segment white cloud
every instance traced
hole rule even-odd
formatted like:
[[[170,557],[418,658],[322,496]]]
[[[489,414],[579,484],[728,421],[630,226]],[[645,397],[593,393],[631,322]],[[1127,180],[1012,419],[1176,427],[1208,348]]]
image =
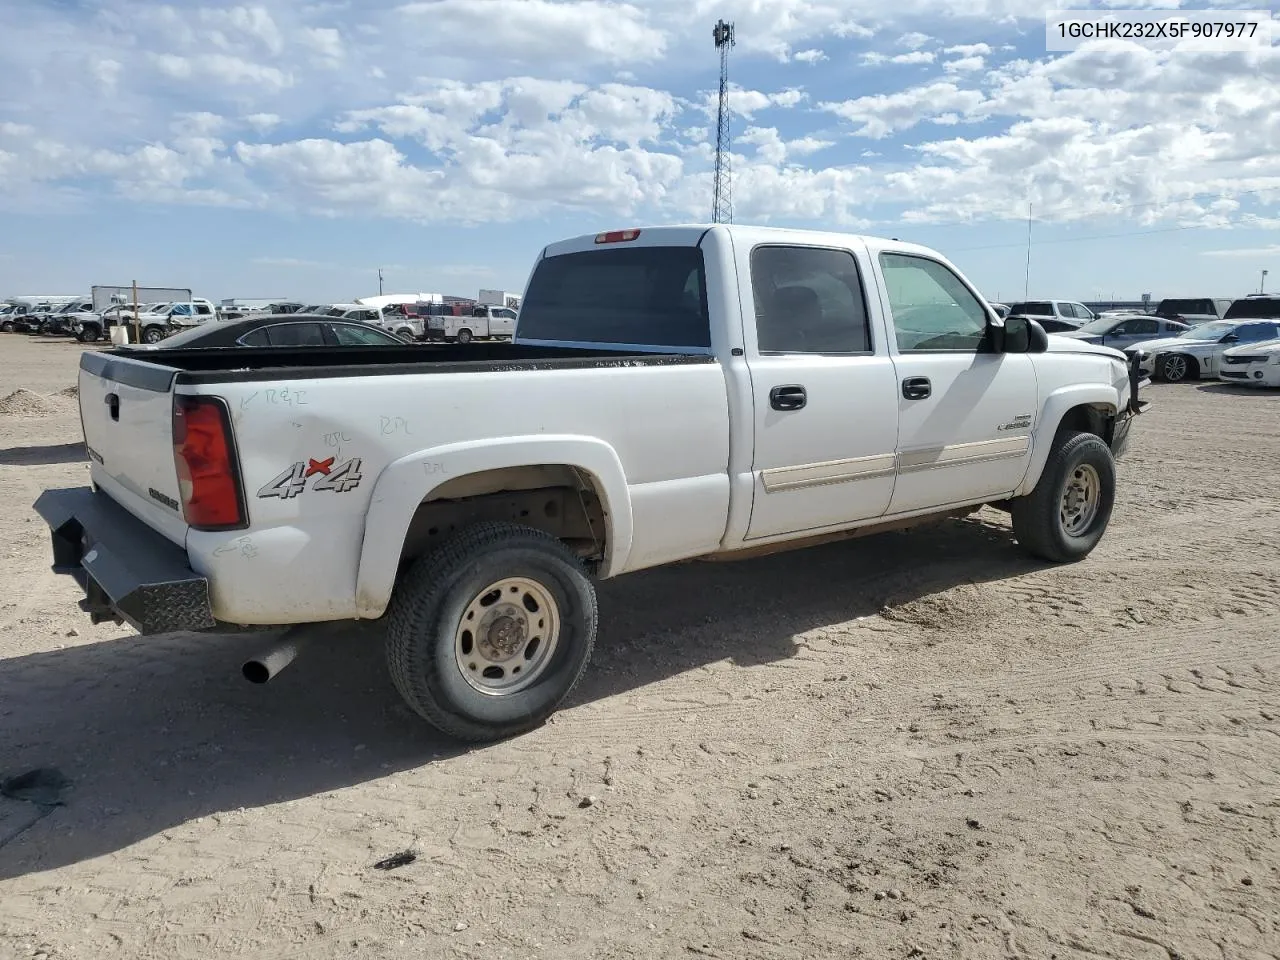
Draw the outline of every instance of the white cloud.
[[[302,32],[302,42],[313,51],[323,57],[333,60],[341,60],[345,54],[340,32],[335,28],[319,27],[315,28],[307,27]]]
[[[236,6],[229,9],[217,9],[207,8],[199,10],[199,19],[204,23],[217,27],[224,36],[228,32],[259,42],[269,53],[277,56],[283,52],[285,44],[281,32],[268,10],[262,6]],[[161,7],[162,11],[168,12],[173,8]]]
[[[276,127],[282,123],[282,119],[279,115],[271,113],[256,113],[245,116],[243,119],[246,124],[260,133],[264,133]]]
[[[931,42],[932,38],[928,35],[923,33],[913,31],[900,36],[897,41],[898,44],[913,50],[918,50],[926,44]]]
[[[915,64],[927,64],[935,62],[935,53],[928,51],[913,51],[908,53],[890,56],[875,52],[870,52],[862,54],[862,61],[869,65],[892,64],[906,65]]]
[[[975,108],[985,100],[982,92],[962,89],[952,82],[940,81],[923,86],[911,88],[892,94],[866,96],[838,103],[819,103],[819,109],[830,112],[858,125],[854,134],[881,140],[895,132],[907,129],[929,118],[951,112],[966,112]]]
[[[487,0],[483,4],[464,0],[426,0],[401,7],[415,29],[430,29],[433,50],[448,50],[451,44],[478,45],[486,58],[499,58],[510,62],[559,61],[567,55],[577,63],[588,61],[612,63],[655,61],[663,55],[667,42],[664,32],[648,24],[646,14],[634,5],[596,0],[571,0],[555,3],[545,0]]]
[[[277,68],[254,63],[238,57],[222,54],[210,54],[188,57],[167,53],[160,54],[152,53],[150,57],[160,71],[171,79],[200,82],[213,81],[232,86],[250,86],[266,88],[270,90],[281,90],[294,85],[293,77]]]
[[[972,56],[945,62],[944,61],[943,66],[944,71],[948,73],[958,73],[979,71],[985,68],[985,59],[981,56]]]
[[[793,60],[810,64],[815,64],[828,59],[825,53],[819,49],[807,49],[795,53],[792,58]]]
[[[981,56],[989,56],[992,52],[991,46],[985,43],[975,43],[977,44],[955,45],[944,48],[943,53],[962,57]],[[1017,49],[1011,46],[1003,49]]]

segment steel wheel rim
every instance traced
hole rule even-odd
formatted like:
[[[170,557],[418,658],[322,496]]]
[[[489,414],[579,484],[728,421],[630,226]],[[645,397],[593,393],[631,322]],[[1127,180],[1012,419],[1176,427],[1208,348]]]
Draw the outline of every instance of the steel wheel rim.
[[[1171,380],[1180,380],[1186,375],[1187,369],[1187,362],[1186,358],[1175,355],[1166,359],[1165,364],[1165,369],[1166,377]]]
[[[463,612],[455,632],[454,648],[456,665],[463,678],[473,689],[490,696],[508,696],[527,688],[541,677],[554,656],[560,636],[560,617],[557,603],[547,587],[528,577],[510,577],[491,583],[475,594]]]
[[[1064,533],[1070,536],[1079,536],[1089,528],[1097,516],[1101,500],[1101,482],[1098,472],[1092,465],[1083,463],[1075,467],[1067,480],[1060,503],[1060,520]]]

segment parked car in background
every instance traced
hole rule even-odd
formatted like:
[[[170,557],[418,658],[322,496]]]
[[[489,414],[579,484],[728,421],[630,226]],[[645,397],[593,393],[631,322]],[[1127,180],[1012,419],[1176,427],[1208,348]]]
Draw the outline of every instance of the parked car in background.
[[[1280,339],[1238,345],[1224,351],[1218,374],[1219,379],[1225,382],[1272,388],[1280,387]]]
[[[999,317],[1004,318],[1010,315],[1011,311],[1009,305],[1002,303],[993,301],[989,301],[989,304]]]
[[[327,316],[369,324],[374,326],[381,327],[383,319],[382,311],[380,307],[354,303],[339,303],[329,305],[317,311]]]
[[[1077,331],[1080,327],[1079,320],[1051,317],[1029,317],[1025,318],[1034,320],[1048,333],[1065,333]]]
[[[99,312],[88,311],[74,315],[71,325],[71,332],[80,342],[93,343],[109,335],[112,327],[123,324],[131,328],[135,318],[135,312],[133,304],[115,304]],[[137,315],[157,312],[167,306],[163,301],[146,304],[138,304]]]
[[[1119,349],[1159,337],[1175,337],[1188,330],[1190,325],[1178,321],[1163,319],[1143,314],[1131,314],[1118,317],[1101,317],[1063,335],[1072,338]]]
[[[1252,295],[1234,301],[1224,314],[1223,319],[1230,321],[1238,321],[1254,319],[1280,319],[1280,296],[1272,294]]]
[[[1187,299],[1167,298],[1160,301],[1153,314],[1164,319],[1179,320],[1189,325],[1222,320],[1232,303],[1232,299],[1212,298]]]
[[[1096,319],[1096,315],[1082,303],[1071,301],[1046,300],[1018,302],[1009,305],[1009,315],[1028,317],[1038,322],[1043,318],[1072,321],[1078,326]]]
[[[35,332],[44,335],[54,335],[69,336],[73,334],[72,325],[77,314],[94,310],[92,300],[82,300],[69,303],[46,315]]]
[[[1226,351],[1243,344],[1258,343],[1280,338],[1280,324],[1276,320],[1224,321],[1194,325],[1179,336],[1140,342],[1125,351],[1132,356],[1137,356],[1140,372],[1154,379],[1175,382],[1216,376]]]
[[[133,349],[158,350],[228,347],[404,346],[406,341],[394,335],[365,323],[320,315],[295,314],[276,315],[260,314],[232,321],[215,321],[177,333],[160,342],[137,345]]]

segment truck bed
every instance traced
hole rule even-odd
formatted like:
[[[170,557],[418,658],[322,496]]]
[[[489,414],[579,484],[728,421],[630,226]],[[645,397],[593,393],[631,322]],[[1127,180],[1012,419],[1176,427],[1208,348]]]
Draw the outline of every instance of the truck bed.
[[[121,348],[83,354],[81,366],[85,371],[145,389],[167,390],[173,383],[192,384],[341,377],[465,372],[499,372],[521,370],[661,366],[717,363],[714,357],[705,353],[649,353],[591,348],[536,346],[507,343],[474,343],[465,345],[438,345],[309,347],[304,349],[231,347],[203,349],[142,350]],[[113,362],[117,358],[135,362],[126,364]]]

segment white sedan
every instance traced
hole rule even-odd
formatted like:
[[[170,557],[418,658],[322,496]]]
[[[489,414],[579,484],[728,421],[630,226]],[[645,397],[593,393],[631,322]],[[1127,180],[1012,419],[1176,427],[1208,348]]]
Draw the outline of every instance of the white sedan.
[[[1218,375],[1220,380],[1262,387],[1280,387],[1280,339],[1230,348],[1224,353]]]
[[[1280,339],[1280,321],[1273,320],[1219,321],[1200,324],[1175,337],[1140,342],[1126,349],[1126,353],[1138,353],[1140,372],[1157,380],[1173,382],[1217,376],[1225,352],[1241,345]]]

